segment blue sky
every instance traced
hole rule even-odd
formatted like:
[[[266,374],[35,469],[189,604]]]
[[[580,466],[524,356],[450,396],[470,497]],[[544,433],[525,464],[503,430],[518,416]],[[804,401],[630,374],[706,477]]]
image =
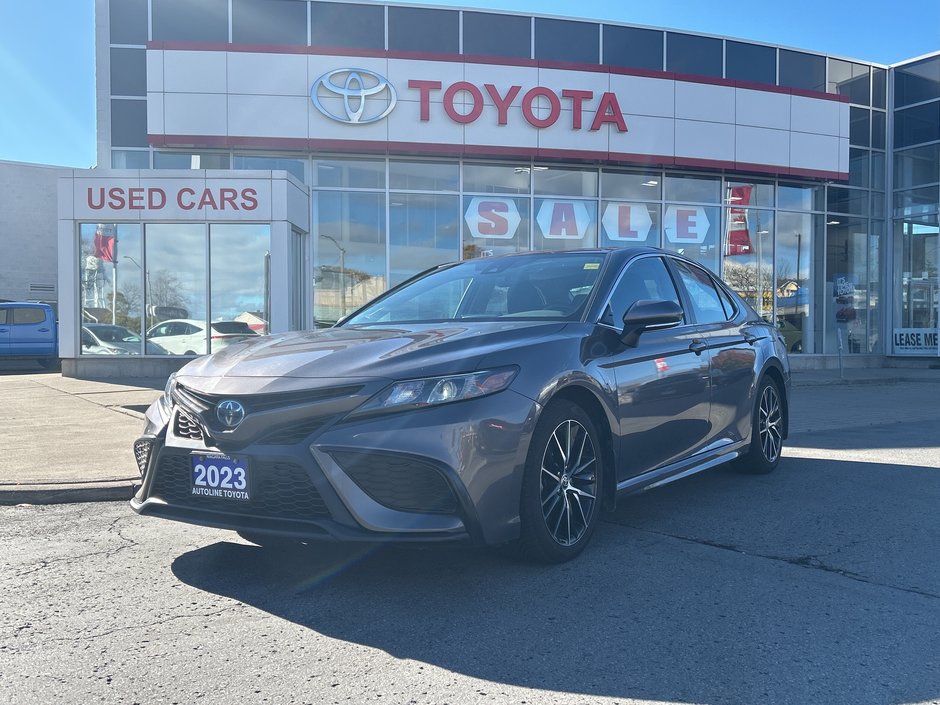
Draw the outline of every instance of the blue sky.
[[[788,0],[717,3],[713,0],[567,0],[464,0],[454,6],[503,9],[690,30],[767,42],[888,64],[940,50],[940,0]],[[94,0],[0,0],[0,159],[86,168],[95,165],[94,31]],[[424,3],[419,4],[449,5],[441,0]]]

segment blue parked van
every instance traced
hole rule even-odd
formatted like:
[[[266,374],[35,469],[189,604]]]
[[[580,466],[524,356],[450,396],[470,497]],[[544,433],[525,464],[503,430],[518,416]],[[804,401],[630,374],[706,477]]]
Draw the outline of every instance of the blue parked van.
[[[54,368],[58,363],[58,346],[56,317],[52,306],[42,303],[10,302],[0,304],[0,359],[19,358],[33,358],[46,368]]]

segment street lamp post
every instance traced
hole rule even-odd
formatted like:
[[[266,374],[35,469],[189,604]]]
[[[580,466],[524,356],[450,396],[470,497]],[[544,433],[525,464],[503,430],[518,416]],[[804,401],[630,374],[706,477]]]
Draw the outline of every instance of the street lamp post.
[[[345,317],[346,313],[346,296],[345,259],[346,251],[335,238],[329,235],[320,233],[320,237],[331,241],[338,249],[340,253],[340,265],[341,287],[341,317]]]

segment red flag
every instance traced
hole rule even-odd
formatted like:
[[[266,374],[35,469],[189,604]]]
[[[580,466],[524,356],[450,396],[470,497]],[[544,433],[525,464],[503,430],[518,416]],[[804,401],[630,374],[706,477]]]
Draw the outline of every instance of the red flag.
[[[725,254],[729,256],[750,254],[752,250],[752,244],[749,237],[747,218],[747,211],[743,206],[749,205],[750,198],[753,187],[747,184],[746,186],[732,187],[728,190],[730,194],[728,199],[733,205],[728,210],[727,221]]]
[[[94,243],[95,257],[106,262],[115,262],[115,251],[116,237],[113,235],[108,235],[103,232],[103,229],[99,228],[94,237]]]

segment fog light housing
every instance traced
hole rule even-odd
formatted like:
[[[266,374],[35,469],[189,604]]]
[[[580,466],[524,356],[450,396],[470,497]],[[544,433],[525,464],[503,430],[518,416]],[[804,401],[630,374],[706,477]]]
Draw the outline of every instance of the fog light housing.
[[[148,439],[138,439],[134,444],[134,452],[140,475],[142,479],[146,472],[153,446],[153,441]]]

